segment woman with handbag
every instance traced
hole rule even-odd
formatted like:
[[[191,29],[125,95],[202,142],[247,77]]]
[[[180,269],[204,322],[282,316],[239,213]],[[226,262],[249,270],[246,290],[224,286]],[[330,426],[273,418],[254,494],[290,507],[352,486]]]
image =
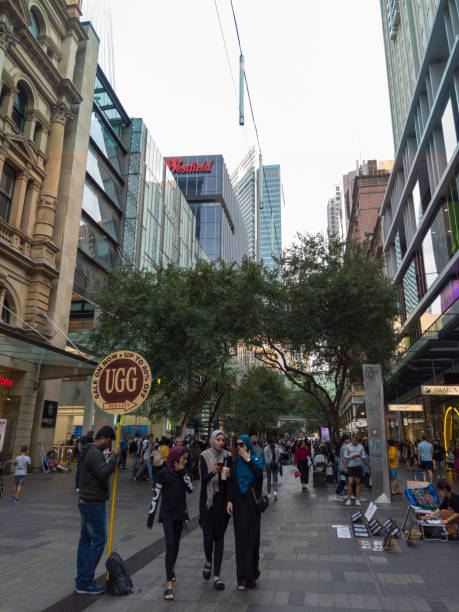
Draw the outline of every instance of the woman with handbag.
[[[274,499],[277,500],[278,476],[280,464],[280,455],[279,448],[272,437],[264,449],[264,459],[267,478],[267,483],[268,499],[271,495],[271,481],[272,481],[274,492]]]
[[[309,481],[309,459],[311,456],[311,450],[307,446],[305,440],[301,440],[295,452],[294,459],[294,464],[298,469],[300,473],[300,477],[302,488],[303,490],[307,490],[307,485]]]
[[[205,556],[206,560],[203,572],[204,579],[209,580],[212,573],[212,558],[213,560],[214,587],[218,590],[224,590],[225,586],[220,576],[224,547],[224,537],[230,517],[226,511],[228,479],[230,475],[231,455],[228,451],[224,450],[225,440],[224,431],[216,430],[211,435],[209,448],[201,453],[200,462],[200,474],[201,482],[199,523],[203,531]]]
[[[260,577],[259,567],[260,525],[260,513],[267,505],[267,499],[262,497],[262,492],[264,461],[262,457],[255,454],[251,439],[246,435],[240,435],[237,439],[238,456],[233,461],[228,493],[227,512],[233,516],[236,551],[236,565],[238,590],[243,591],[247,588],[256,588],[256,581]]]

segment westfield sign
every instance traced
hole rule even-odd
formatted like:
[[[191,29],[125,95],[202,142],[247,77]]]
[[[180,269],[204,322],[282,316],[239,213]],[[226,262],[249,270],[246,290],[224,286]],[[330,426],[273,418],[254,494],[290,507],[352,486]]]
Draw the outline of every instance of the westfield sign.
[[[207,173],[211,172],[212,166],[215,160],[205,161],[199,164],[196,160],[185,165],[183,165],[183,158],[165,158],[165,161],[172,173],[184,174],[203,173]]]

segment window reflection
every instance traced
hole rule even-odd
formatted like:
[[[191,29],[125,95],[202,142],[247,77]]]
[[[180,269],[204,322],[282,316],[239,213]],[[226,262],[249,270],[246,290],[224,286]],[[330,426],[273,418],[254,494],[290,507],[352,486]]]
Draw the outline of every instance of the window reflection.
[[[457,137],[455,124],[452,105],[450,97],[446,106],[441,120],[445,145],[445,150],[448,164],[457,146]]]
[[[91,122],[90,134],[92,138],[102,152],[107,158],[113,166],[120,176],[122,174],[121,160],[123,156],[123,152],[100,118],[97,113],[93,112]]]
[[[114,203],[121,207],[121,199],[120,195],[121,191],[121,185],[113,178],[113,173],[109,171],[107,167],[100,158],[92,146],[90,145],[88,150],[87,165],[87,171],[98,185],[104,190]]]
[[[112,206],[89,184],[85,183],[83,198],[83,210],[98,224],[115,240],[119,243],[120,241],[120,217]]]
[[[112,241],[93,225],[94,224],[83,216],[80,221],[79,243],[79,247],[82,251],[93,259],[107,270],[113,267],[120,261],[116,250],[115,245]]]
[[[416,276],[416,273],[414,260],[412,260],[403,278],[404,299],[405,305],[406,316],[408,317],[417,305],[419,300]]]

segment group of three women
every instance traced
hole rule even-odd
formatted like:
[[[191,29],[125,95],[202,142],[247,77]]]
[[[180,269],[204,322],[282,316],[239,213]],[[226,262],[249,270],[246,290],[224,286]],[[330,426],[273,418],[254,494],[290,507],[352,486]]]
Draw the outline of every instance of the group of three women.
[[[218,591],[226,588],[220,577],[223,556],[225,531],[232,515],[234,524],[237,582],[239,591],[255,587],[259,576],[260,514],[256,505],[262,490],[264,462],[260,455],[256,455],[250,438],[245,435],[238,436],[236,458],[225,450],[225,433],[218,430],[212,433],[209,449],[201,453],[200,466],[201,482],[199,523],[203,531],[205,560],[202,577],[209,581],[213,574],[214,586]],[[149,513],[148,526],[152,526],[159,499],[162,498],[159,519],[163,526],[166,543],[166,574],[167,584],[163,599],[174,600],[173,584],[176,580],[175,569],[181,533],[185,521],[189,520],[185,494],[193,491],[191,480],[186,470],[188,455],[186,449],[181,446],[174,446],[169,453],[166,466],[159,473]]]

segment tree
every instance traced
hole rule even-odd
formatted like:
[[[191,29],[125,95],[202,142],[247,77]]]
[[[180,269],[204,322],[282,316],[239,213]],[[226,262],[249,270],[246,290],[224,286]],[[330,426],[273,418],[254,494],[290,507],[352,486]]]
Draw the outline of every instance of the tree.
[[[90,335],[91,349],[100,356],[124,348],[141,353],[148,360],[154,380],[160,379],[161,384],[155,384],[146,408],[152,417],[169,414],[182,418],[181,426],[182,432],[188,419],[204,399],[208,382],[218,380],[235,351],[239,340],[248,334],[247,325],[253,325],[254,316],[250,310],[251,303],[246,296],[246,282],[259,276],[259,265],[245,260],[240,268],[234,265],[201,261],[192,269],[185,269],[175,266],[159,267],[153,271],[139,270],[126,264],[111,271],[105,288],[96,299],[100,309],[98,324]],[[243,311],[245,316],[236,316]]]
[[[290,405],[290,394],[284,382],[284,377],[275,372],[272,368],[258,366],[250,368],[243,377],[233,396],[234,410],[229,419],[230,424],[233,431],[254,433],[259,432],[265,433],[270,430],[276,430],[278,416],[288,410]]]
[[[339,435],[339,408],[349,381],[361,379],[362,363],[380,363],[384,370],[388,366],[396,345],[394,322],[398,313],[396,289],[383,274],[383,259],[368,259],[358,244],[345,244],[327,240],[322,234],[314,235],[298,236],[298,242],[285,252],[280,262],[280,270],[277,278],[265,278],[264,297],[259,301],[260,315],[259,331],[246,340],[259,348],[257,355],[259,359],[283,372],[287,378],[317,402],[331,431]]]

